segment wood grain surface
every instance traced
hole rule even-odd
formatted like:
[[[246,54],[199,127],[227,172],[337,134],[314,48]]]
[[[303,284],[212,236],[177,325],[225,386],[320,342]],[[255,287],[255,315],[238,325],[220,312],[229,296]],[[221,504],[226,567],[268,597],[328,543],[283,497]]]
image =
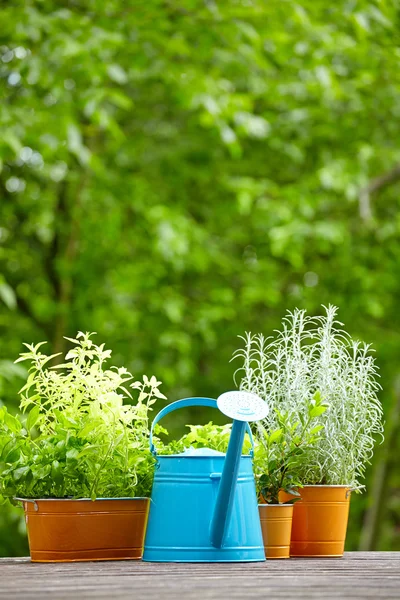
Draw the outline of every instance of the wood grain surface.
[[[266,600],[281,599],[289,600],[322,599],[400,599],[400,552],[349,552],[341,559],[307,559],[269,560],[264,563],[196,564],[150,563],[131,561],[84,563],[33,564],[26,558],[0,559],[0,598],[9,600],[70,599],[104,599],[119,600],[123,599],[150,600],[208,600],[249,599]]]

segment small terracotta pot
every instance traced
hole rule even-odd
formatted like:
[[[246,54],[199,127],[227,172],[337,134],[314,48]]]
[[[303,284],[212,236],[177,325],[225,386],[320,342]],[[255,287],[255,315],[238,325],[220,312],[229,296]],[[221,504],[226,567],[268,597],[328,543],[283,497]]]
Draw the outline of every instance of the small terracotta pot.
[[[307,485],[297,490],[302,498],[294,503],[292,534],[290,555],[294,557],[339,557],[343,556],[348,519],[351,490],[349,486],[331,485]],[[284,501],[294,497],[280,491],[279,500]]]
[[[89,499],[47,499],[31,500],[21,499],[25,513],[31,558],[32,562],[61,562],[111,560],[141,559],[149,507],[149,498],[130,498],[128,499],[100,499],[93,501]]]
[[[259,504],[259,511],[261,524],[265,553],[267,559],[282,559],[290,557],[290,548],[293,508],[293,504]]]

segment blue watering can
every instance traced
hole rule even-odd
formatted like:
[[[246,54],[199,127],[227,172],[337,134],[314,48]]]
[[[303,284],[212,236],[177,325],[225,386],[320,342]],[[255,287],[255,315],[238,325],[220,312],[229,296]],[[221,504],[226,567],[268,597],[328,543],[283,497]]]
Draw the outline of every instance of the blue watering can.
[[[155,474],[143,557],[143,561],[160,562],[226,562],[265,561],[265,556],[252,465],[253,441],[248,421],[258,420],[265,417],[268,412],[267,404],[256,395],[245,392],[227,392],[216,400],[208,398],[190,398],[177,401],[164,408],[153,420],[150,437],[150,449],[157,458],[157,468]],[[178,455],[157,456],[153,441],[154,426],[165,416],[179,408],[202,406],[217,408],[233,419],[232,430],[226,455],[208,448],[200,449],[191,448]],[[245,432],[251,437],[252,449],[249,455],[241,455]]]

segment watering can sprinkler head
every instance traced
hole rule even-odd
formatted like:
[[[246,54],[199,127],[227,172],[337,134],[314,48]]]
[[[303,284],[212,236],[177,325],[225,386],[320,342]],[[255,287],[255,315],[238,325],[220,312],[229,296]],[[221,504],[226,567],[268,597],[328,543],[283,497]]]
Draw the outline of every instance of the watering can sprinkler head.
[[[217,406],[222,413],[234,420],[245,422],[250,422],[260,420],[266,417],[269,412],[269,408],[266,402],[257,395],[253,393],[242,391],[230,391],[222,394],[217,398]]]
[[[266,417],[269,411],[268,405],[258,396],[250,392],[238,391],[230,391],[219,396],[217,400],[217,406],[222,413],[233,419],[232,429],[222,475],[211,525],[211,543],[216,548],[222,548],[232,513],[234,495],[236,487],[246,425],[248,422],[260,420]]]

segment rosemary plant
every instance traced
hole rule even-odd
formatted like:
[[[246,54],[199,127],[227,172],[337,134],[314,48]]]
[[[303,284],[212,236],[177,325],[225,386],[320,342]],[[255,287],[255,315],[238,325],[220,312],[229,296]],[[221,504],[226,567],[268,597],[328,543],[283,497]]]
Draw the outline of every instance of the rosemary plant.
[[[377,395],[380,386],[377,380],[377,368],[369,345],[352,339],[343,328],[343,324],[336,320],[337,307],[327,306],[323,315],[314,317],[307,315],[306,311],[297,309],[284,318],[281,330],[268,339],[261,334],[248,333],[243,337],[244,347],[236,351],[233,358],[241,359],[243,364],[236,372],[241,374],[240,389],[253,392],[268,401],[272,409],[264,423],[267,430],[279,429],[278,414],[282,411],[289,415],[291,420],[304,422],[310,400],[318,392],[329,408],[317,418],[316,424],[323,426],[318,437],[306,454],[306,459],[298,470],[299,481],[304,484],[348,485],[356,489],[364,487],[361,482],[365,474],[366,465],[371,461],[376,437],[383,439],[382,407]]]

